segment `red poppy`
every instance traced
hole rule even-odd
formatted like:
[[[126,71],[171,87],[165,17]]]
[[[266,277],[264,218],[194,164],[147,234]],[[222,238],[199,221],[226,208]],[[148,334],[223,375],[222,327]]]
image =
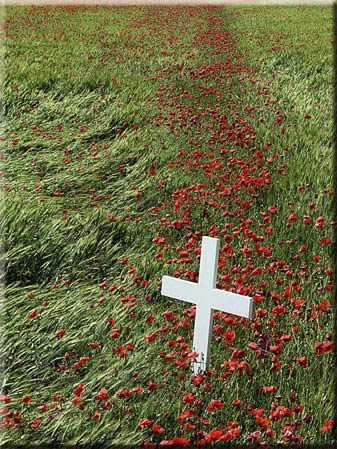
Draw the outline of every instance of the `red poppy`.
[[[316,342],[315,345],[315,349],[314,351],[315,355],[320,355],[325,353],[330,352],[334,350],[334,342],[330,341],[326,341],[328,342]]]
[[[58,330],[55,333],[56,338],[60,339],[64,337],[63,336],[67,333],[67,330],[62,328]]]
[[[326,432],[333,428],[335,423],[334,424],[334,420],[327,420],[329,421],[324,421],[324,425],[321,429],[321,432]]]
[[[224,433],[222,430],[218,429],[215,429],[211,431],[206,435],[205,440],[208,443],[210,443],[214,441],[218,441],[223,437]]]
[[[45,412],[46,412],[50,409],[44,404],[41,405],[37,407],[40,411]]]
[[[331,244],[332,242],[332,240],[330,238],[326,237],[322,239],[320,239],[320,244],[325,245]]]
[[[263,386],[262,389],[264,392],[269,393],[274,393],[278,391],[278,388],[275,386]]]
[[[101,347],[99,346],[101,345],[97,342],[90,342],[89,341],[88,346],[94,349]]]
[[[165,430],[165,429],[157,424],[154,424],[152,428],[153,432],[159,434],[164,432]]]
[[[100,422],[101,420],[102,413],[101,413],[97,410],[95,410],[94,414],[91,418],[91,421],[96,422]]]
[[[32,397],[29,395],[24,395],[22,398],[22,402],[26,404],[30,403],[32,401]]]
[[[292,222],[296,222],[298,218],[296,213],[291,213],[293,214],[289,214],[288,213],[287,218],[288,223]]]
[[[72,369],[75,370],[80,369],[83,365],[85,363],[89,361],[90,359],[90,357],[88,357],[84,356],[86,357],[81,357],[80,360],[72,365]]]
[[[184,403],[188,403],[192,404],[195,400],[195,396],[191,393],[188,393],[184,395],[183,400]]]
[[[83,400],[83,398],[81,397],[77,397],[73,398],[70,402],[74,405],[77,405],[82,404]]]
[[[235,333],[231,328],[229,328],[224,332],[223,336],[225,337],[226,341],[226,343],[230,346],[234,344],[236,334]]]
[[[126,389],[119,390],[117,393],[117,395],[118,397],[123,399],[124,398],[130,397],[132,394],[132,393],[129,389],[125,388]]]
[[[152,421],[147,418],[143,418],[139,423],[138,422],[137,429],[143,429],[145,427],[150,427],[153,423],[153,421]]]
[[[218,400],[216,400],[212,399],[209,404],[207,408],[208,411],[221,410],[223,408],[224,404],[222,401]]]
[[[296,359],[300,365],[305,366],[307,365],[307,357],[303,356],[304,357],[300,357]]]
[[[322,216],[318,217],[315,221],[315,226],[320,229],[323,229],[324,225],[326,220],[324,216]]]
[[[149,392],[152,391],[157,390],[159,388],[158,385],[151,380],[150,379],[147,383],[148,390]]]
[[[243,406],[242,402],[238,399],[234,399],[232,402],[232,405],[235,407],[242,408]]]
[[[188,439],[186,438],[182,438],[176,437],[171,440],[173,445],[182,446],[187,445],[188,443]]]
[[[28,315],[29,319],[33,319],[38,315],[39,311],[39,309],[38,308],[34,309],[32,312],[28,313],[30,314]]]
[[[76,388],[75,389],[73,392],[74,395],[80,397],[85,388],[83,383],[79,383],[81,384]]]
[[[195,411],[192,409],[187,409],[181,413],[176,419],[177,422],[182,422],[188,418],[195,415]]]
[[[31,425],[31,428],[35,428],[39,427],[42,421],[43,420],[37,419],[35,419]]]
[[[120,329],[112,329],[112,331],[110,333],[110,337],[113,338],[117,338],[119,337],[121,333]]]

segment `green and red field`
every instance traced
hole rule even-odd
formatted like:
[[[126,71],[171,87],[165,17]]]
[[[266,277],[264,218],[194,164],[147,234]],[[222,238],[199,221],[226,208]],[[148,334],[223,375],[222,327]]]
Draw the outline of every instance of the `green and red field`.
[[[2,235],[5,294],[2,299],[1,396],[2,441],[4,445],[83,444],[105,447],[113,445],[179,446],[273,444],[317,445],[331,442],[334,423],[333,305],[333,248],[334,240],[332,126],[333,80],[332,7],[312,6],[91,6],[45,6],[3,6],[4,122],[1,188],[3,193]],[[254,309],[252,320],[215,311],[210,366],[206,373],[192,376],[191,365],[195,306],[160,295],[163,274],[197,282],[202,235],[221,239],[217,287],[253,297]]]

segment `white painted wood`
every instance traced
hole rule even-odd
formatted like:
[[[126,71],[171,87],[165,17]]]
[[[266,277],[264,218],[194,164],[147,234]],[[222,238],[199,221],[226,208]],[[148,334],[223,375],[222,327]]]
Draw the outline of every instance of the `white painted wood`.
[[[163,276],[161,291],[162,295],[196,304],[196,314],[194,331],[193,348],[198,354],[198,358],[193,364],[195,374],[206,369],[209,360],[213,321],[213,310],[219,310],[228,313],[248,318],[252,316],[253,303],[252,298],[226,291],[216,289],[216,281],[219,250],[219,240],[211,237],[202,237],[202,243],[201,256],[198,283],[183,280],[168,276]]]

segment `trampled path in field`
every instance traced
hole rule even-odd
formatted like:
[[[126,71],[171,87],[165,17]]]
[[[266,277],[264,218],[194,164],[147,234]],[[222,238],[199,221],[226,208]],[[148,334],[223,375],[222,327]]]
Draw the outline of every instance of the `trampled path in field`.
[[[248,260],[253,256],[271,259],[272,251],[264,242],[268,234],[273,235],[273,227],[269,226],[277,209],[276,205],[265,210],[264,199],[272,181],[272,166],[278,158],[285,159],[286,149],[274,149],[272,142],[261,142],[250,122],[252,117],[261,113],[261,103],[275,114],[274,126],[276,135],[284,133],[282,108],[270,93],[266,81],[261,81],[259,74],[245,65],[244,55],[240,54],[229,32],[225,29],[223,20],[210,14],[206,27],[201,34],[196,34],[193,41],[193,49],[188,58],[193,62],[193,52],[212,55],[213,63],[202,65],[181,66],[177,64],[171,64],[153,74],[153,79],[162,79],[162,84],[155,97],[149,100],[158,107],[158,114],[147,121],[153,125],[167,128],[182,144],[168,166],[169,171],[173,169],[184,185],[174,191],[169,202],[150,208],[151,215],[158,216],[162,229],[162,235],[156,236],[155,241],[161,248],[168,229],[191,231],[191,236],[185,246],[177,249],[177,257],[172,262],[178,266],[174,274],[187,276],[192,280],[196,279],[197,272],[189,270],[188,265],[193,262],[190,255],[198,252],[201,236],[200,229],[206,235],[222,239],[226,237],[220,253],[225,258],[235,254],[238,249],[231,242],[240,236],[247,246],[242,252],[247,252]],[[233,288],[243,294],[251,294],[256,287],[251,282],[251,272],[260,273],[272,267],[256,267],[251,261],[245,268],[245,275],[232,284],[226,275],[219,284],[221,288]],[[256,234],[256,221],[251,218],[250,203],[261,205],[263,237]],[[257,104],[246,103],[246,89],[254,91]],[[172,30],[172,11],[167,11],[167,25]],[[219,224],[214,217],[214,210],[220,210],[222,218]],[[286,163],[277,165],[280,171],[286,175]],[[273,260],[274,269],[287,263]],[[161,188],[165,187],[165,179],[161,179],[156,187]],[[155,160],[153,170],[149,167],[149,176],[155,176]],[[153,33],[156,29],[157,21],[150,12],[154,24]],[[166,151],[164,142],[159,151]],[[227,217],[232,217],[232,223],[227,223]],[[146,18],[147,25],[151,24],[151,18]],[[170,36],[173,42],[178,36]],[[200,178],[204,182],[192,182]],[[193,14],[199,14],[197,9]]]
[[[33,139],[44,135],[47,143],[25,147],[13,130],[9,158],[21,157],[25,163],[20,187],[15,177],[5,187],[16,202],[15,218],[20,216],[24,203],[37,201],[37,212],[22,218],[20,229],[28,229],[40,244],[42,262],[33,260],[38,273],[21,274],[22,260],[13,264],[7,314],[14,317],[6,332],[13,341],[8,360],[8,380],[2,400],[3,428],[9,441],[90,443],[160,445],[200,445],[233,440],[233,444],[322,441],[332,425],[331,401],[318,382],[330,378],[322,361],[333,349],[330,325],[332,274],[326,249],[331,243],[328,215],[323,216],[321,195],[331,196],[331,190],[313,192],[313,198],[302,207],[293,200],[292,193],[316,187],[303,182],[310,174],[287,182],[291,158],[308,136],[288,137],[296,127],[296,105],[272,87],[278,73],[261,71],[261,62],[242,50],[244,37],[232,25],[241,12],[213,7],[146,7],[140,10],[134,7],[111,11],[99,21],[98,9],[65,7],[63,13],[98,23],[91,35],[73,21],[66,34],[55,25],[50,31],[55,49],[72,34],[80,33],[81,49],[75,57],[99,68],[110,83],[100,83],[92,105],[83,92],[83,109],[90,109],[90,123],[78,108],[74,129],[66,122],[58,129],[48,108],[62,94],[66,105],[78,96],[52,90],[64,79],[40,80],[39,106],[50,119],[31,127],[29,93],[31,86],[24,91],[28,103],[12,107]],[[251,321],[216,311],[214,318],[211,365],[207,373],[191,376],[192,342],[195,307],[160,295],[162,274],[197,282],[202,235],[221,239],[217,287],[253,297],[254,311]],[[292,45],[284,36],[272,32],[266,38],[266,54],[272,55]],[[83,82],[68,58],[65,87],[69,80]],[[43,24],[61,23],[56,12],[45,7]],[[313,384],[326,402],[326,410],[319,410],[310,390]],[[35,14],[20,16],[23,29]],[[8,35],[15,40],[14,23],[8,22]],[[117,24],[119,33],[106,31]],[[39,20],[37,35],[45,31]],[[24,246],[25,233],[16,238]],[[104,128],[105,120],[111,118],[111,127]],[[19,340],[18,333],[26,335],[24,343]],[[20,333],[14,326],[22,319]],[[111,103],[117,106],[110,118]],[[143,80],[138,87],[132,77]]]

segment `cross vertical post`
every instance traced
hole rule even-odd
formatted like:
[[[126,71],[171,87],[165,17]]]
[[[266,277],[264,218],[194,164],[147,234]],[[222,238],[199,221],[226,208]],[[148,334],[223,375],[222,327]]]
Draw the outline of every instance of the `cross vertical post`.
[[[209,362],[213,323],[213,309],[208,304],[205,296],[198,305],[196,312],[193,343],[193,349],[199,353],[198,358],[194,365],[194,372],[198,371],[199,368],[204,371]],[[205,288],[205,295],[210,290],[216,288],[217,269],[219,252],[219,241],[220,240],[208,237],[203,237],[202,242],[199,275],[199,285]]]

